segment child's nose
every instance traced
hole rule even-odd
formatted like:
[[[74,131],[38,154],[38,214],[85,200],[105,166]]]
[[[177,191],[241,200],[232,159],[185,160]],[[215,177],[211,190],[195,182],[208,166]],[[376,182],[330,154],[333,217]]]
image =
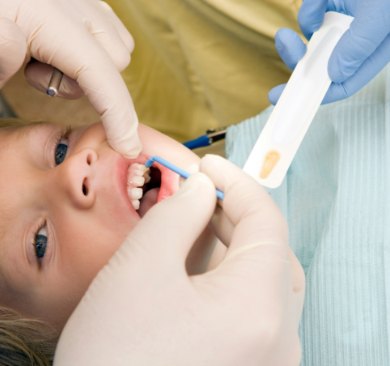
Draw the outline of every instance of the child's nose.
[[[66,158],[62,164],[58,166],[60,173],[58,178],[61,182],[57,182],[63,187],[66,195],[68,195],[73,204],[80,208],[89,208],[93,206],[96,196],[93,183],[95,166],[97,159],[97,154],[93,149],[87,148]]]

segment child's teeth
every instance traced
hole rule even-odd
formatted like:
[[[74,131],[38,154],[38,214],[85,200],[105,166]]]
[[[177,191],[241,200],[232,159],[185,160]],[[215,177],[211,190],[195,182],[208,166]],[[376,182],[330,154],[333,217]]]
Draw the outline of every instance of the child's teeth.
[[[128,174],[128,186],[139,187],[141,187],[145,182],[144,173],[148,168],[141,164],[135,163],[129,167]]]
[[[143,186],[145,182],[145,178],[142,176],[135,175],[137,176],[133,176],[130,181],[130,184],[135,186],[139,187]]]
[[[143,165],[138,163],[134,163],[133,165],[132,163],[131,169],[134,169],[134,172],[139,173],[141,175],[143,175],[144,171],[148,168]]]
[[[127,186],[128,184],[127,190],[129,198],[134,209],[138,210],[140,206],[140,200],[143,195],[143,190],[142,188],[144,184],[150,181],[149,168],[145,167],[145,165],[137,163],[134,163],[129,167],[127,181]]]
[[[143,191],[141,188],[130,188],[129,190],[128,188],[128,193],[131,200],[139,200],[141,197],[142,199]]]
[[[134,209],[137,210],[138,210],[140,206],[140,202],[137,198],[136,200],[132,200],[131,202]]]

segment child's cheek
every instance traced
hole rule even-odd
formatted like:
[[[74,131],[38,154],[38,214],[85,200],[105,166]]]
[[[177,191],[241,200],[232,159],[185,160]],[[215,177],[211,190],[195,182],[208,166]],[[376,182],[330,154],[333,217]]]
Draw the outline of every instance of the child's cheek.
[[[159,202],[166,198],[171,196],[172,195],[179,189],[179,186],[180,176],[176,173],[170,170],[158,163],[154,163],[156,167],[160,170],[161,174],[161,186],[158,193],[157,202]]]

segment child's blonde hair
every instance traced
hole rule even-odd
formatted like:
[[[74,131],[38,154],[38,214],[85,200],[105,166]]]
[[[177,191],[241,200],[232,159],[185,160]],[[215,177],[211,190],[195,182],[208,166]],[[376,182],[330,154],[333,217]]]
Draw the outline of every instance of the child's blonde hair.
[[[58,336],[57,332],[45,323],[38,320],[25,318],[13,310],[4,307],[0,307],[0,365],[9,366],[47,366],[52,365]]]

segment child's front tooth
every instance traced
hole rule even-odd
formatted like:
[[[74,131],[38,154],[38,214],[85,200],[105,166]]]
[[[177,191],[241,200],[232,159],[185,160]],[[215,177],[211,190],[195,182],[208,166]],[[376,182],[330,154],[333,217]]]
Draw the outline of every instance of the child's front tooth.
[[[146,170],[139,169],[135,169],[134,172],[135,176],[143,176],[145,171]]]
[[[130,184],[134,184],[132,185],[137,186],[139,187],[143,186],[145,182],[145,178],[142,176],[140,176],[136,175],[138,176],[133,176],[130,181]]]
[[[137,163],[133,163],[135,164],[131,164],[133,165],[131,166],[134,171],[142,172],[143,175],[143,172],[148,168],[145,165]]]
[[[140,206],[140,201],[137,199],[131,201],[132,205],[135,210],[138,210]]]
[[[133,200],[137,200],[141,198],[142,198],[143,192],[144,191],[140,188],[129,188],[128,191],[129,197]]]

